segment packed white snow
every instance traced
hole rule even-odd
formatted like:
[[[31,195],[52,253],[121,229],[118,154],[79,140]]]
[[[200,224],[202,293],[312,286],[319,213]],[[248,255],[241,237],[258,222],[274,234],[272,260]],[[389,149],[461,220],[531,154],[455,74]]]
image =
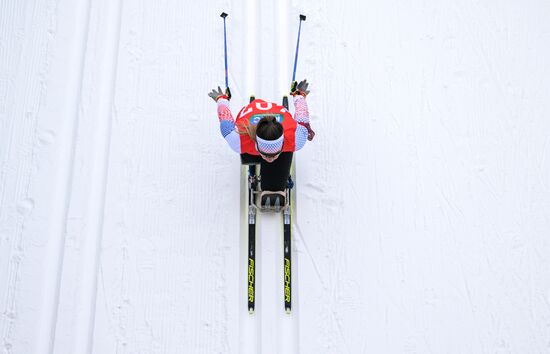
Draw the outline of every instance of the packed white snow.
[[[282,353],[396,353],[550,353],[550,85],[550,2],[541,0],[505,1],[289,1],[1,0],[0,5],[0,352],[7,354],[50,353]],[[215,103],[206,95],[213,87],[224,86],[222,10],[227,12],[229,75],[234,115],[251,96],[279,102],[290,86],[300,14],[304,14],[296,79],[310,81],[309,109],[316,138],[295,155],[296,205],[293,221],[293,313],[285,315],[282,299],[282,223],[278,215],[260,215],[257,228],[257,312],[250,316],[246,310],[246,222],[242,209],[245,192],[239,158],[220,135]]]

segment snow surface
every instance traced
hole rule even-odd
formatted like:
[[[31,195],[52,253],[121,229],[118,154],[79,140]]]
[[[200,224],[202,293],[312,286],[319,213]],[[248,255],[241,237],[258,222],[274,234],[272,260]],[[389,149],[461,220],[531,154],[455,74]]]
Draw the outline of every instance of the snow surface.
[[[497,353],[550,353],[550,70],[550,4],[547,0],[383,1],[290,1],[0,0],[0,351],[4,354],[51,353]],[[251,93],[276,102],[289,89],[299,13],[308,15],[303,27],[297,78],[311,81],[310,114],[317,137],[296,155],[297,207],[293,225],[294,310],[291,315],[284,314],[282,298],[282,228],[278,215],[259,216],[257,313],[246,313],[246,225],[240,209],[244,199],[239,159],[220,137],[215,106],[206,93],[223,82],[223,40],[222,11],[228,12],[229,70],[233,112],[237,111]]]

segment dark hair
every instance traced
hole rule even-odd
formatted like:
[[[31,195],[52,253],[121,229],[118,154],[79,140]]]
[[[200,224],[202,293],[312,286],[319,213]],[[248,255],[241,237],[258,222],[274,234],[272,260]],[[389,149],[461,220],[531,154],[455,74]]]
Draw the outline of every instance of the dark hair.
[[[274,140],[279,138],[284,133],[282,124],[277,121],[275,116],[265,116],[258,122],[256,132],[257,136],[263,139],[268,140]]]
[[[283,135],[284,131],[282,124],[277,121],[275,115],[267,115],[262,117],[259,122],[255,125],[247,124],[238,128],[238,133],[249,135],[252,140],[256,142],[256,136],[266,140],[274,140],[278,138]]]

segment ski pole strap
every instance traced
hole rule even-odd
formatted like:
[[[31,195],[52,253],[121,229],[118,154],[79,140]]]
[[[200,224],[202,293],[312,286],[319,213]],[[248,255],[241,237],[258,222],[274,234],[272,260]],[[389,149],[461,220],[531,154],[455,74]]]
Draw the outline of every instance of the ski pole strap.
[[[294,68],[293,70],[292,81],[295,81],[296,72],[298,56],[299,46],[300,41],[301,25],[302,21],[304,21],[306,20],[306,16],[304,15],[300,15],[299,30],[298,35],[296,48],[295,55]]]

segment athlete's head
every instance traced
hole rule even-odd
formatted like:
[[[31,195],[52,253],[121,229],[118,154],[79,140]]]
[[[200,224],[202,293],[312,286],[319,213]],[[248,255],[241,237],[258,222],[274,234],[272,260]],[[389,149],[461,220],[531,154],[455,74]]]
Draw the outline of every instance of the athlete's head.
[[[265,115],[259,120],[257,124],[239,124],[237,131],[241,134],[247,135],[256,143],[256,149],[264,160],[268,162],[273,162],[280,154],[282,152],[284,139],[284,130],[282,124],[277,121],[275,115]]]
[[[282,124],[277,121],[275,116],[268,116],[263,117],[256,125],[256,135],[255,133],[256,149],[264,160],[268,162],[273,162],[281,153],[283,148],[284,132]]]

